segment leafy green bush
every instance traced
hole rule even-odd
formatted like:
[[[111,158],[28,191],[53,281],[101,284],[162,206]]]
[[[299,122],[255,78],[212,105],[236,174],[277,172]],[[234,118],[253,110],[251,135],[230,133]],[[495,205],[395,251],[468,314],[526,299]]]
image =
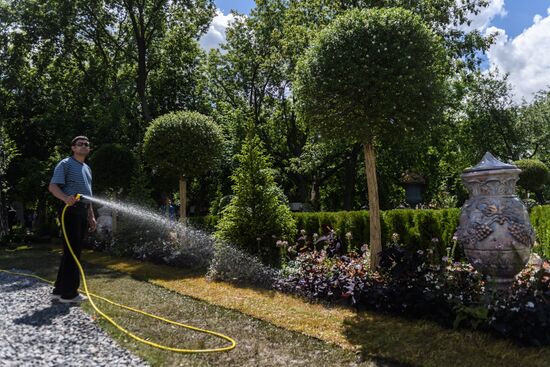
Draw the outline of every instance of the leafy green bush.
[[[550,172],[548,167],[541,161],[533,159],[525,159],[514,162],[522,171],[519,176],[520,178],[517,184],[524,189],[535,193],[539,204],[544,204],[544,198],[542,194],[542,191],[544,187],[548,182],[550,178]]]
[[[276,241],[282,239],[290,239],[295,233],[295,224],[283,193],[276,184],[260,140],[257,136],[249,136],[244,142],[241,153],[237,156],[238,166],[232,177],[234,184],[233,189],[234,195],[229,205],[222,210],[215,235],[220,239],[237,246],[251,254],[258,256],[263,262],[274,265],[279,265],[280,259],[279,251],[276,246]]]
[[[525,159],[523,160],[519,160],[514,162],[515,165],[523,171],[520,174],[520,178],[518,182],[518,185],[529,191],[535,192],[541,189],[548,180],[549,178],[549,170],[547,166],[542,162],[538,160],[534,159]]]
[[[117,144],[107,144],[101,146],[90,158],[91,167],[93,171],[94,187],[95,191],[108,191],[112,190],[117,191],[120,189],[128,190],[137,165],[137,161],[134,155],[130,149],[124,146]]]
[[[550,206],[537,206],[532,209],[530,215],[530,219],[533,226],[535,230],[538,246],[534,249],[539,255],[543,256],[548,259],[550,259]]]

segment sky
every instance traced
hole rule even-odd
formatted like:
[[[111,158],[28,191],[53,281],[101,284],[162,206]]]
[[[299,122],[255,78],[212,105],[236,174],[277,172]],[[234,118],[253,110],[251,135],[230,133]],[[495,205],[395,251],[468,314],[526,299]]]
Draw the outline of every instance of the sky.
[[[469,29],[476,29],[485,34],[497,34],[496,41],[491,47],[485,56],[483,67],[486,71],[498,69],[502,73],[509,73],[509,81],[513,86],[514,100],[518,104],[525,100],[529,102],[534,98],[534,94],[543,89],[550,89],[550,0],[489,0],[489,6],[476,16],[472,16],[472,23]],[[254,0],[214,0],[217,7],[217,14],[213,20],[207,33],[200,41],[202,47],[207,50],[216,47],[225,40],[225,30],[234,17],[231,13],[232,9],[246,15],[255,5]]]

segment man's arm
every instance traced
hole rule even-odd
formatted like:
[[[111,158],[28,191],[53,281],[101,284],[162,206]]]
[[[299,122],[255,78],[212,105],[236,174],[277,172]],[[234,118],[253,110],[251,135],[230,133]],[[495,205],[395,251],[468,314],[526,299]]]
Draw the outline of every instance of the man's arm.
[[[70,196],[65,194],[60,188],[57,184],[51,183],[50,183],[48,188],[49,190],[54,196],[68,205],[73,205],[77,200],[74,196]]]
[[[91,232],[95,231],[97,224],[94,213],[93,208],[91,202],[88,208],[88,218],[89,228],[90,232]]]

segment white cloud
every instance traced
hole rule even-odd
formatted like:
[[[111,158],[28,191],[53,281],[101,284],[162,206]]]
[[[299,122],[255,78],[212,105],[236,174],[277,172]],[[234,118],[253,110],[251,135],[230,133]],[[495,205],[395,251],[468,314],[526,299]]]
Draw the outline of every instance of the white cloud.
[[[515,98],[516,102],[520,102],[523,98],[528,101],[532,100],[535,92],[550,87],[550,36],[550,7],[546,16],[536,15],[533,19],[532,25],[515,38],[510,39],[504,30],[493,27],[488,28],[485,32],[490,33],[498,32],[499,34],[487,54],[491,69],[497,68],[502,72],[509,74],[509,81],[514,86]]]
[[[479,30],[483,32],[487,29],[492,20],[497,16],[501,17],[505,17],[507,13],[504,6],[504,0],[490,0],[488,6],[482,9],[481,12],[476,15],[473,14],[469,16],[471,22],[470,26],[464,25],[460,28],[465,31]],[[455,0],[459,3],[462,3],[462,0]]]
[[[201,37],[199,43],[201,47],[207,51],[214,48],[218,48],[221,44],[225,42],[226,38],[226,29],[235,18],[235,16],[231,13],[225,16],[220,9],[216,9],[216,14],[211,23],[209,29],[205,35]]]

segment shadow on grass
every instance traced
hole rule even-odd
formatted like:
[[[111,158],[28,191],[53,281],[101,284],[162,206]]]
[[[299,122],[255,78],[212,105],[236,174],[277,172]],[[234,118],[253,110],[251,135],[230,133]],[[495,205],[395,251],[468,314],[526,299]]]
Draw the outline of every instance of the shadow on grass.
[[[34,245],[22,250],[14,250],[0,249],[0,268],[5,270],[16,269],[25,271],[29,271],[48,280],[52,281],[56,278],[61,258],[61,246],[49,245]],[[86,261],[85,256],[81,258],[85,272],[94,276],[117,278],[128,275],[92,264]]]
[[[359,346],[359,352],[362,360],[372,360],[380,366],[401,366],[406,367],[421,366],[424,364],[417,364],[407,358],[403,358],[407,350],[413,350],[419,354],[425,354],[430,344],[426,342],[430,337],[425,328],[419,327],[413,327],[408,321],[396,318],[377,314],[373,317],[366,313],[361,312],[352,318],[348,318],[344,320],[344,334],[351,344]]]
[[[81,258],[84,269],[87,275],[91,275],[95,277],[110,278],[114,279],[128,276],[136,280],[149,282],[157,280],[164,281],[174,281],[186,279],[205,279],[207,268],[189,268],[179,267],[139,260],[133,258],[117,257],[107,253],[84,248]],[[29,250],[8,252],[0,249],[0,268],[11,268],[15,267],[32,271],[51,280],[55,279],[57,272],[61,255],[61,244],[48,244],[44,245],[32,245]],[[275,297],[276,291],[241,282],[221,282],[242,289],[249,289],[263,296],[271,298]]]
[[[208,269],[203,267],[202,268],[194,267],[180,267],[153,262],[145,260],[138,260],[133,258],[117,257],[107,253],[97,251],[87,250],[83,255],[84,260],[88,258],[91,263],[118,271],[128,273],[133,279],[141,281],[152,281],[156,280],[167,281],[186,279],[192,279],[205,278]],[[236,282],[221,282],[221,283],[231,284],[234,288],[249,289],[271,298],[275,296],[275,291],[248,283],[235,281]]]
[[[399,316],[365,312],[360,312],[355,316],[344,320],[343,333],[350,343],[359,346],[359,351],[363,359],[369,359],[390,364],[381,364],[391,366],[497,366],[501,367],[510,366],[548,366],[547,361],[550,355],[550,348],[527,348],[518,346],[511,341],[498,338],[485,332],[461,329],[457,330],[444,327],[434,322],[420,319],[407,319]]]

